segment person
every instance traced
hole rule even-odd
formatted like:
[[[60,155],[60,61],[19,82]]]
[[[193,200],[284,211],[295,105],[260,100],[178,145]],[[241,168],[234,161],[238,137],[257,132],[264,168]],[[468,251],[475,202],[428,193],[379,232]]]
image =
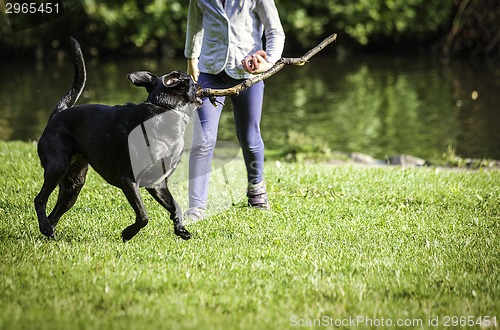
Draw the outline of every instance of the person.
[[[222,89],[231,87],[256,74],[264,72],[271,68],[282,55],[285,39],[285,35],[274,0],[190,0],[189,6],[185,47],[184,54],[187,59],[188,73],[204,88]],[[244,90],[238,96],[231,96],[237,137],[242,150],[247,173],[248,185],[247,194],[249,206],[258,208],[269,209],[268,197],[264,179],[264,144],[261,136],[260,125],[264,92],[264,82],[262,81]],[[189,206],[185,216],[194,221],[202,219],[207,205],[211,163],[216,141],[219,121],[225,97],[217,97],[217,108],[206,97],[194,118],[193,140],[189,160]],[[265,50],[264,46],[263,37],[265,37]]]

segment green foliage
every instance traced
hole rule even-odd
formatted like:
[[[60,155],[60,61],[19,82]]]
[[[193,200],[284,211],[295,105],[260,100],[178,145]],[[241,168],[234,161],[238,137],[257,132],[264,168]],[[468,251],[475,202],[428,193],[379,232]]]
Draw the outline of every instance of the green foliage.
[[[366,45],[376,42],[378,37],[384,37],[397,41],[404,36],[419,39],[434,34],[447,25],[453,10],[452,1],[435,1],[431,2],[423,0],[367,0],[351,1],[345,0],[329,1],[299,0],[292,3],[288,1],[279,1],[282,17],[291,33],[297,38],[302,46],[309,47],[314,44],[319,36],[330,33],[334,31],[345,34],[362,45]]]
[[[92,170],[77,203],[58,224],[58,239],[50,242],[39,233],[32,201],[41,184],[42,174],[33,144],[0,142],[0,173],[3,185],[0,191],[0,252],[2,256],[0,290],[0,328],[8,329],[287,329],[293,320],[325,316],[341,319],[362,315],[373,318],[398,319],[422,319],[425,329],[428,319],[453,315],[496,316],[497,327],[500,308],[500,266],[498,237],[500,232],[500,171],[450,171],[425,168],[404,170],[396,167],[363,167],[266,163],[268,189],[273,209],[270,213],[244,207],[244,185],[235,197],[242,202],[188,228],[195,235],[191,241],[182,241],[173,234],[168,214],[150,199],[144,200],[150,215],[150,223],[130,242],[122,244],[119,232],[133,220],[133,212],[120,192],[106,183]],[[213,192],[224,187],[224,180],[212,183]]]
[[[452,1],[398,0],[361,0],[355,1],[341,0],[331,1],[299,0],[293,1],[275,0],[287,35],[287,40],[295,47],[306,49],[316,44],[321,38],[334,32],[347,37],[362,45],[376,44],[380,36],[397,42],[404,38],[421,39],[439,32],[449,24],[453,10]],[[74,8],[62,17],[42,26],[14,34],[4,33],[0,45],[24,48],[38,44],[40,40],[62,38],[64,34],[80,35],[80,39],[89,38],[101,49],[117,50],[132,46],[148,53],[159,50],[170,54],[182,52],[184,44],[188,1],[174,0],[155,0],[151,1],[129,0],[112,0],[108,1],[82,0],[81,5]],[[0,22],[0,31],[5,30],[7,25]]]
[[[113,49],[118,48],[130,43],[139,48],[144,48],[147,53],[161,46],[164,44],[171,48],[179,49],[183,48],[185,36],[185,21],[187,13],[187,7],[185,2],[174,0],[170,0],[162,1],[158,0],[146,2],[138,1],[109,1],[83,0],[83,5],[90,18],[88,25],[89,30],[99,33],[106,33],[107,46]]]

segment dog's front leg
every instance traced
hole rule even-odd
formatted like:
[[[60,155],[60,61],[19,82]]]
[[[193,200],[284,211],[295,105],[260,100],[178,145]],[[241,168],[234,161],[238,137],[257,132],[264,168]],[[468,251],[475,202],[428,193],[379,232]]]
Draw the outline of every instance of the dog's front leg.
[[[175,234],[185,240],[191,239],[191,234],[184,228],[182,220],[182,212],[180,207],[177,203],[168,189],[166,179],[165,181],[165,188],[155,187],[151,188],[147,188],[147,190],[154,198],[154,199],[170,212],[170,217],[174,224],[174,230]]]
[[[122,235],[123,241],[125,242],[129,240],[135,236],[140,230],[142,228],[146,226],[148,222],[148,216],[145,209],[143,202],[140,195],[139,187],[136,183],[124,178],[122,181],[122,185],[121,187],[130,204],[133,208],[136,214],[136,219],[135,223],[129,226],[123,230]]]

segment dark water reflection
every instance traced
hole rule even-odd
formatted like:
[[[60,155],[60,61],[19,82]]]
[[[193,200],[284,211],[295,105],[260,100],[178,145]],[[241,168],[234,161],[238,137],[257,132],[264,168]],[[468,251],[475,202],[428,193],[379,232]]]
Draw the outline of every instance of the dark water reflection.
[[[263,136],[267,147],[281,149],[288,145],[292,136],[315,141],[337,151],[366,153],[381,158],[390,155],[406,153],[429,159],[440,158],[451,147],[462,157],[489,158],[500,159],[500,68],[478,61],[456,61],[447,65],[416,57],[349,57],[342,61],[332,58],[315,56],[305,67],[287,67],[266,81],[266,96],[262,127]],[[68,62],[60,66],[38,67],[32,64],[14,65],[0,64],[0,71],[3,77],[0,81],[0,140],[37,140],[52,108],[69,86],[73,73],[72,65]],[[88,63],[88,83],[79,103],[95,103],[116,104],[142,101],[145,97],[145,91],[130,84],[126,77],[127,73],[144,69],[160,73],[186,68],[184,60],[155,61],[151,60],[105,63]],[[235,140],[234,128],[231,107],[227,105],[221,120],[219,140]]]

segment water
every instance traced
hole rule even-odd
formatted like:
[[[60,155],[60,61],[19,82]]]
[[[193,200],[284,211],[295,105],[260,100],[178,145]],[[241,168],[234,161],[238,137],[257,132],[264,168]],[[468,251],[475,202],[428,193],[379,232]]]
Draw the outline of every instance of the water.
[[[451,149],[463,157],[500,159],[500,68],[482,61],[454,61],[447,65],[420,57],[352,56],[342,60],[317,55],[304,67],[286,67],[266,81],[266,94],[262,124],[262,133],[267,148],[286,149],[297,140],[325,146],[332,150],[344,152],[362,152],[381,159],[396,154],[410,154],[427,159],[440,158]],[[68,61],[59,65],[38,66],[33,63],[12,64],[0,63],[0,140],[38,140],[53,107],[70,85],[73,77],[73,65]],[[117,104],[142,101],[146,96],[145,90],[133,86],[126,77],[129,72],[143,70],[161,73],[185,69],[185,61],[181,59],[160,61],[144,59],[135,61],[95,62],[87,60],[88,84],[78,103],[94,103]],[[231,107],[229,101],[221,119],[219,140],[236,141]]]

